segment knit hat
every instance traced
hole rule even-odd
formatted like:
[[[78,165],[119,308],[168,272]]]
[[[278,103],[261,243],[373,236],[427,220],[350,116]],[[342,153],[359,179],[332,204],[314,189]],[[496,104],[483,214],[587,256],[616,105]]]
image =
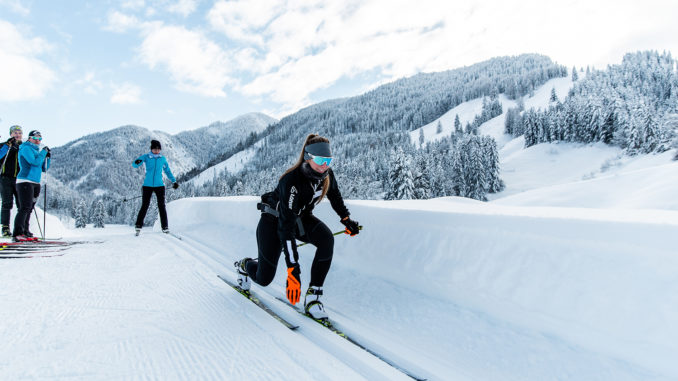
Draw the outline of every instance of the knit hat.
[[[17,131],[22,132],[22,130],[21,126],[17,125],[14,125],[9,128],[9,132],[10,136],[14,131]]]
[[[30,130],[28,137],[41,137],[41,133],[37,130],[32,130],[31,132]]]
[[[150,149],[162,149],[161,147],[161,143],[159,141],[155,140],[151,140],[151,144]]]

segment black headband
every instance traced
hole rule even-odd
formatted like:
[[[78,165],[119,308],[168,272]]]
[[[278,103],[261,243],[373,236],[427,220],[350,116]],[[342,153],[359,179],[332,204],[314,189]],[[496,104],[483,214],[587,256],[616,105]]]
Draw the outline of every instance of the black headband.
[[[328,157],[332,157],[331,149],[330,148],[330,144],[326,142],[319,142],[315,143],[306,145],[305,149],[306,153],[316,156]],[[310,157],[305,157],[308,155],[304,155],[306,160],[310,159]]]

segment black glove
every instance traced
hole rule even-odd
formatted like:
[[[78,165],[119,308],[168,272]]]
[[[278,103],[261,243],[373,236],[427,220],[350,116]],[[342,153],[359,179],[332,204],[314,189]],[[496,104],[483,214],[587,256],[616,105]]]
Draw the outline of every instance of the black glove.
[[[173,189],[177,189],[179,186],[180,185],[176,182],[174,183],[173,183],[172,187]]]
[[[352,236],[359,234],[360,227],[358,222],[351,219],[348,216],[341,219],[341,223],[346,227],[345,232],[346,234],[350,234]]]
[[[141,159],[137,159],[134,163],[138,165],[142,163],[142,160]]]
[[[287,269],[287,277],[286,288],[287,298],[290,303],[294,305],[299,302],[300,298],[301,291],[300,268],[298,262]]]
[[[46,158],[51,158],[51,152],[49,149],[46,156]]]

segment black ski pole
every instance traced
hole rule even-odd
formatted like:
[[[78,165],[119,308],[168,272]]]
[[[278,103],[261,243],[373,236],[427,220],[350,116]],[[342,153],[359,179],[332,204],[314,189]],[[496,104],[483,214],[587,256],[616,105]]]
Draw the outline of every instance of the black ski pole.
[[[142,197],[144,196],[137,196],[135,197],[123,198],[122,202],[125,202],[137,199]]]
[[[131,197],[127,197],[122,199],[122,202],[125,202],[137,199],[143,197],[143,195],[141,196]],[[169,186],[164,188],[166,189],[167,190],[173,187]]]
[[[43,240],[46,240],[46,219],[47,199],[47,184],[45,184],[44,189],[44,196],[43,215]]]

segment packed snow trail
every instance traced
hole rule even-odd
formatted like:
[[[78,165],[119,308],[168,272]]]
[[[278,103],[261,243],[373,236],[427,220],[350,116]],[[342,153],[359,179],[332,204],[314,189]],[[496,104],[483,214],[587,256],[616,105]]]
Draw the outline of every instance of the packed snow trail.
[[[678,378],[678,327],[678,282],[674,238],[678,233],[678,212],[511,207],[454,198],[420,201],[348,201],[349,209],[365,228],[357,237],[336,237],[332,268],[325,283],[326,309],[339,328],[381,355],[428,380],[625,380]],[[182,240],[147,229],[136,239],[130,226],[68,231],[73,240],[104,241],[96,245],[75,245],[60,257],[0,261],[0,338],[0,378],[87,378],[312,380],[317,379],[411,380],[407,376],[276,300],[284,294],[284,268],[269,287],[254,287],[259,296],[286,318],[301,326],[293,332],[219,280],[217,274],[236,278],[231,264],[238,258],[256,255],[257,197],[182,199],[168,204],[170,227]],[[301,247],[302,287],[306,287],[314,247]],[[315,211],[334,231],[341,227],[336,216],[325,202]]]
[[[5,379],[34,378],[71,378],[220,379],[295,380],[404,379],[398,372],[369,358],[363,362],[366,366],[355,371],[352,363],[347,364],[302,335],[291,332],[218,280],[213,271],[199,262],[184,248],[159,233],[145,231],[136,239],[130,227],[108,227],[104,230],[88,229],[82,233],[90,239],[104,241],[100,244],[74,246],[63,257],[1,261],[0,266],[0,319],[4,322],[0,328],[0,376]],[[365,356],[358,352],[353,355],[357,358]]]
[[[678,212],[668,212],[508,207],[455,198],[420,201],[348,201],[352,216],[366,228],[356,237],[337,236],[332,267],[325,284],[325,305],[331,318],[351,336],[408,369],[421,370],[420,376],[435,380],[462,379],[580,379],[599,380],[672,379],[678,374],[675,363],[677,331],[672,322],[678,315],[676,304],[671,302],[678,293],[678,281],[672,270],[678,267],[670,237],[678,235]],[[173,202],[167,208],[177,232],[203,241],[201,254],[222,265],[222,272],[232,272],[232,262],[246,256],[256,256],[257,197],[190,198]],[[269,287],[254,286],[259,295],[267,293],[273,298],[284,295],[284,265],[280,262],[277,276]],[[318,215],[333,231],[341,227],[336,216],[325,202],[316,209]],[[301,247],[302,289],[306,287],[314,247]]]

